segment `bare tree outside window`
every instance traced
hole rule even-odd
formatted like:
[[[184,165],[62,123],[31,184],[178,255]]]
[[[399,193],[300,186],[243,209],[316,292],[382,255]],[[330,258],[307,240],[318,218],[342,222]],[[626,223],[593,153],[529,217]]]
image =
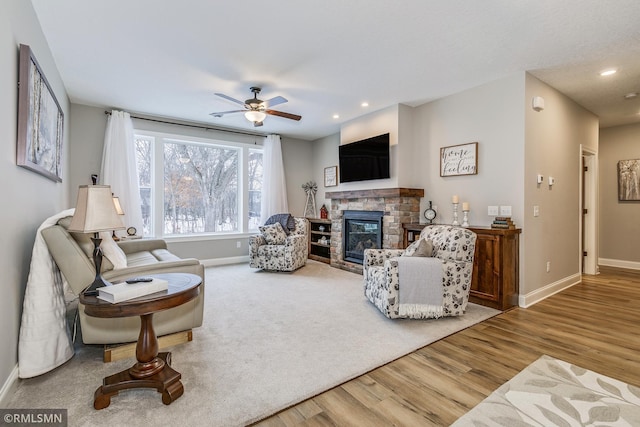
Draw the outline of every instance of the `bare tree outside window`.
[[[261,148],[244,147],[230,143],[226,144],[215,141],[198,140],[153,133],[149,135],[142,133],[135,136],[144,228],[144,235],[160,234],[164,236],[238,232],[256,228],[259,224],[263,169]],[[241,173],[247,181],[246,191],[239,185]],[[246,200],[248,209],[241,218],[239,212]]]

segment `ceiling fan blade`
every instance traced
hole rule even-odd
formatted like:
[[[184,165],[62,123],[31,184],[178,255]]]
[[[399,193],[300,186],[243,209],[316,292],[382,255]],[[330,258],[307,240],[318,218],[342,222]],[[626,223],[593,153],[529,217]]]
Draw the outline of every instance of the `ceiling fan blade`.
[[[279,111],[275,110],[265,110],[265,113],[268,114],[281,117],[290,119],[298,121],[301,119],[301,116],[289,113]]]
[[[224,94],[220,93],[215,93],[215,95],[223,98],[240,105],[244,106],[245,104],[245,102],[241,101]]]
[[[244,112],[247,110],[230,110],[232,111],[214,112],[209,114],[215,117],[221,117],[226,114],[228,114],[240,112]]]
[[[263,103],[266,108],[268,108],[288,102],[289,101],[285,98],[281,96],[277,96],[268,100]]]

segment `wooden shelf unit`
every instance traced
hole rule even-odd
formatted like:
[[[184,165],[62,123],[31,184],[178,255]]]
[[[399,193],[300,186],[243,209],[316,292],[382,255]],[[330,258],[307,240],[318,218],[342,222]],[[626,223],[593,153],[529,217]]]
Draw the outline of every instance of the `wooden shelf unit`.
[[[331,236],[331,220],[327,219],[307,218],[310,224],[309,239],[308,258],[325,263],[330,263],[331,258],[330,243],[327,244],[319,243],[323,236],[330,242]],[[321,232],[320,227],[324,228]]]
[[[494,229],[490,227],[468,227],[477,234],[472,283],[469,301],[501,310],[505,310],[518,305],[519,289],[519,235],[522,230],[518,228],[514,229]],[[404,223],[404,244],[405,248],[419,237],[421,231],[428,224]]]

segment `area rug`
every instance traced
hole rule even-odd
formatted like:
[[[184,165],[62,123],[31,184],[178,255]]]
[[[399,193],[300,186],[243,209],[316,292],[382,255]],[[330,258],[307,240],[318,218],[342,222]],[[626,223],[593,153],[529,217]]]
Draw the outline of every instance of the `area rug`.
[[[246,264],[206,268],[205,325],[193,330],[194,341],[172,348],[172,366],[182,374],[185,394],[167,407],[161,403],[161,395],[152,389],[141,389],[122,392],[113,398],[109,407],[99,411],[93,410],[93,393],[105,377],[132,365],[132,359],[105,364],[101,361],[102,347],[76,345],[76,355],[63,366],[45,375],[22,381],[10,404],[10,408],[67,408],[70,426],[134,426],[141,425],[240,426],[252,423],[449,335],[497,314],[497,310],[470,304],[465,316],[435,320],[391,320],[383,316],[363,295],[362,276],[334,268],[319,262],[309,261],[306,266],[292,273],[274,273],[252,269]]]
[[[456,427],[469,426],[479,427],[506,426],[510,427],[535,426],[640,426],[640,388],[625,383],[548,356],[544,355],[498,389],[452,425]]]

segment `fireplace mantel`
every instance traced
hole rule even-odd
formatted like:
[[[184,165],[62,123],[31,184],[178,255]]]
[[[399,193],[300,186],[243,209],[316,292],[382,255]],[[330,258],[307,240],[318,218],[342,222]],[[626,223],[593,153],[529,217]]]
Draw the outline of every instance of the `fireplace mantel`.
[[[424,197],[424,189],[402,188],[387,188],[383,189],[358,190],[348,191],[325,192],[325,197],[328,199],[347,199],[370,198],[372,197],[377,198],[384,197],[382,198],[405,197]]]
[[[383,188],[375,189],[346,191],[326,192],[325,197],[331,200],[330,218],[332,222],[331,235],[331,266],[362,274],[362,266],[345,260],[343,254],[344,249],[342,245],[343,229],[343,218],[344,212],[349,210],[360,211],[383,211],[383,222],[382,247],[390,249],[402,247],[403,239],[403,232],[402,223],[418,222],[420,213],[420,200],[424,195],[424,189],[404,188]]]

